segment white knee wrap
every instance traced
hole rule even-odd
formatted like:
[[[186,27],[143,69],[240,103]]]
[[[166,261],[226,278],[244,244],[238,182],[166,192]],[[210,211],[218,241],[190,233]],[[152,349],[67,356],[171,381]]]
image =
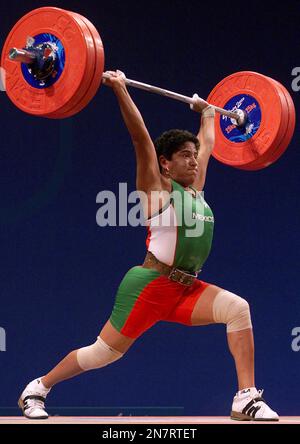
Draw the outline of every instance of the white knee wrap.
[[[227,332],[232,332],[252,328],[252,326],[249,305],[247,301],[240,297],[230,292],[225,290],[221,290],[215,298],[213,305],[213,316],[216,323],[223,323],[227,324]]]
[[[77,352],[77,360],[80,367],[85,371],[100,368],[105,366],[121,358],[123,354],[115,350],[109,346],[99,337],[98,337],[96,342],[89,346],[81,348]]]

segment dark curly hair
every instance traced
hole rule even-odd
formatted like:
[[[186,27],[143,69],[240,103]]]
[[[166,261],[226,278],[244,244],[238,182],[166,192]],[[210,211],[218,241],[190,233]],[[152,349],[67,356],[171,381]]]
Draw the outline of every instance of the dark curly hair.
[[[172,129],[163,133],[163,134],[154,141],[154,145],[156,150],[157,158],[159,161],[159,158],[162,154],[167,160],[171,160],[172,156],[175,152],[179,151],[182,146],[185,142],[190,142],[194,143],[198,152],[200,146],[199,141],[195,135],[188,131],[176,129]],[[162,166],[159,163],[160,171]]]

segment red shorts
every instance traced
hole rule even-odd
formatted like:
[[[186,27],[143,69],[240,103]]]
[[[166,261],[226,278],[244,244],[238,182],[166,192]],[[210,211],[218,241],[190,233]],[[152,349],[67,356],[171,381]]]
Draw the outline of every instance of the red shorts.
[[[210,284],[197,280],[190,286],[185,286],[176,282],[172,281],[165,276],[160,275],[156,270],[148,269],[138,266],[129,270],[123,279],[119,287],[110,321],[117,330],[124,335],[133,338],[137,338],[159,321],[164,321],[175,322],[191,326],[191,316],[196,303],[203,292]]]

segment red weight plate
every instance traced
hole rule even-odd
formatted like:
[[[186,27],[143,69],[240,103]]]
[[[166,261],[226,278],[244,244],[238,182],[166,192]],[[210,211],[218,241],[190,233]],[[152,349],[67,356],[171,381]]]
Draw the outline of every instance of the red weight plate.
[[[253,168],[251,164],[251,169],[259,169],[264,168],[272,164],[278,160],[286,150],[288,147],[293,135],[295,127],[295,109],[293,101],[289,93],[283,85],[277,81],[273,79],[269,78],[275,84],[277,88],[280,92],[282,99],[285,104],[284,106],[286,110],[285,112],[286,116],[285,116],[286,124],[285,130],[280,141],[273,151],[268,159],[264,161],[259,164],[255,164]]]
[[[82,83],[84,80],[89,55],[87,49],[86,41],[83,30],[76,20],[69,15],[66,11],[58,8],[44,7],[35,10],[27,14],[16,24],[10,33],[5,43],[2,55],[2,66],[5,70],[7,75],[7,83],[6,87],[8,95],[15,105],[27,113],[42,116],[54,113],[61,109],[77,94],[81,95]],[[25,79],[21,69],[21,64],[9,60],[8,55],[11,47],[24,48],[28,36],[36,37],[37,35],[50,33],[60,40],[65,50],[65,65],[62,74],[55,84],[47,88],[39,89],[31,86]]]
[[[78,112],[85,108],[88,104],[94,97],[98,90],[101,84],[102,80],[102,76],[104,68],[105,59],[105,55],[102,41],[98,32],[94,25],[87,19],[81,15],[77,14],[85,23],[88,27],[91,33],[94,43],[96,62],[95,72],[90,86],[86,94],[78,105],[76,112]]]
[[[274,154],[278,149],[281,145],[285,137],[288,126],[289,114],[289,110],[286,98],[283,92],[278,84],[272,79],[268,77],[269,80],[272,81],[275,87],[280,98],[282,109],[282,117],[278,134],[278,136],[268,151],[250,164],[239,168],[246,170],[253,170],[251,171],[262,169],[267,167],[273,163]]]
[[[87,26],[83,21],[78,14],[65,11],[75,20],[81,28],[85,36],[88,54],[86,68],[83,80],[80,88],[74,96],[61,109],[54,113],[44,116],[53,119],[59,119],[73,116],[81,110],[80,103],[87,93],[89,89],[95,73],[96,60],[95,53],[94,42],[91,34]]]
[[[296,120],[295,107],[291,96],[285,87],[280,83],[276,80],[272,79],[281,89],[285,97],[287,103],[288,109],[288,123],[286,132],[281,144],[278,147],[274,154],[272,159],[272,163],[279,159],[284,152],[285,152],[288,147],[290,143],[294,133]]]
[[[63,117],[70,117],[84,109],[93,98],[98,90],[102,80],[102,76],[104,68],[104,60],[105,60],[103,44],[99,34],[97,30],[93,24],[89,20],[82,16],[78,14],[73,12],[68,12],[71,14],[82,20],[88,27],[92,38],[94,43],[94,55],[96,59],[96,64],[93,77],[91,81],[90,85],[85,94],[75,107],[68,112],[65,112]],[[62,118],[58,113],[54,116],[50,116],[53,118]]]
[[[277,89],[273,82],[265,76],[254,72],[246,71],[236,73],[222,80],[213,90],[210,94],[207,100],[211,103],[220,107],[229,109],[233,109],[233,104],[241,109],[245,109],[248,113],[252,124],[247,126],[247,130],[248,134],[238,131],[235,126],[231,124],[231,119],[222,116],[216,118],[216,143],[213,156],[220,161],[226,164],[241,168],[249,166],[263,156],[267,158],[269,154],[281,138],[283,127],[282,116],[283,112],[281,99]],[[239,133],[240,134],[231,138],[230,132]],[[239,140],[237,143],[232,140]]]

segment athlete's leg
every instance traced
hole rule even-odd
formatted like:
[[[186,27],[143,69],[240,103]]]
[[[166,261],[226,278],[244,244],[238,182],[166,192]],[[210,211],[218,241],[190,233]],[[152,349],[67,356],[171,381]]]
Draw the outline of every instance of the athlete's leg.
[[[56,384],[62,381],[69,379],[86,371],[103,367],[121,358],[135,340],[134,338],[129,338],[118,332],[108,321],[94,344],[71,352],[61,361],[47,374],[43,378],[38,378],[30,382],[22,393],[19,402],[19,406],[23,411],[24,415],[30,419],[47,419],[48,415],[45,409],[45,400],[51,388]]]
[[[231,418],[236,420],[275,421],[279,420],[278,414],[271,409],[265,402],[262,397],[262,391],[258,391],[255,386],[254,377],[254,344],[252,327],[249,306],[245,300],[234,294],[214,286],[208,286],[199,297],[192,313],[191,325],[200,325],[212,323],[225,323],[227,326],[227,335],[229,348],[234,358],[238,380],[239,390],[234,397],[232,405]]]
[[[47,389],[62,381],[71,378],[84,372],[89,369],[83,369],[78,362],[78,354],[79,350],[75,350],[71,352],[47,374],[40,380]],[[128,350],[135,340],[136,339],[127,337],[120,333],[111,325],[110,321],[108,321],[103,328],[99,335],[103,342],[109,347],[122,355]],[[101,350],[99,350],[100,354]]]
[[[255,386],[254,377],[254,347],[253,332],[251,327],[240,330],[244,325],[237,322],[238,317],[243,320],[244,312],[250,311],[247,302],[242,299],[238,296],[233,295],[216,286],[210,285],[203,292],[199,298],[193,310],[191,320],[193,326],[211,324],[228,321],[227,327],[231,322],[232,328],[228,327],[227,336],[229,348],[235,361],[239,390],[246,388]],[[237,309],[233,309],[233,314],[228,316],[229,309],[235,302],[235,297],[238,305]],[[219,308],[215,306],[217,294],[219,299]],[[220,310],[222,313],[222,298],[223,300],[223,308],[224,314],[220,316]],[[245,326],[250,324],[246,322]]]
[[[56,384],[64,380],[69,379],[86,371],[102,367],[109,364],[122,357],[133,343],[137,337],[141,335],[146,329],[151,327],[157,320],[155,317],[148,315],[151,311],[146,304],[142,304],[140,301],[141,296],[145,297],[145,289],[154,282],[154,291],[158,284],[155,283],[159,273],[140,267],[134,267],[128,271],[121,282],[116,296],[115,303],[111,316],[101,331],[99,336],[94,344],[71,352],[48,373],[40,379],[45,389],[50,389]],[[137,314],[131,322],[132,312]]]
[[[160,316],[156,309],[158,304],[153,304],[152,299],[159,285],[159,274],[155,271],[134,267],[126,275],[121,283],[117,294],[113,311],[111,316],[101,331],[96,341],[90,345],[71,352],[47,374],[30,382],[22,393],[19,402],[25,416],[31,419],[46,419],[48,415],[44,405],[46,396],[54,385],[89,370],[101,368],[121,358],[137,338],[158,321]]]
[[[135,342],[136,338],[131,338],[122,334],[116,330],[111,323],[109,319],[107,322],[100,333],[100,336],[105,343],[114,349],[122,353],[122,354],[126,353],[133,343]]]

